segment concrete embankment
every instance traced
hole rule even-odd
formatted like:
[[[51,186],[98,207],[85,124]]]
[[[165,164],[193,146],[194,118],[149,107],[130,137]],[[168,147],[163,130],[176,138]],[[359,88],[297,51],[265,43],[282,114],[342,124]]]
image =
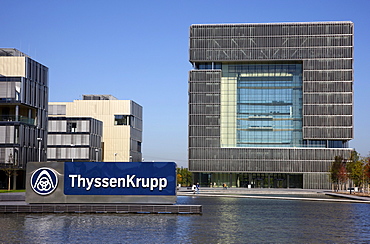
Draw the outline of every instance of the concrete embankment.
[[[20,193],[4,193],[0,194],[0,212],[5,213],[33,212],[56,213],[64,212],[69,213],[144,213],[202,213],[202,206],[194,205],[132,205],[118,204],[120,205],[109,204],[103,205],[97,204],[93,205],[85,204],[81,205],[73,204],[29,204],[25,202],[25,192]],[[181,187],[177,192],[177,196],[208,197],[221,197],[240,198],[263,199],[289,200],[335,202],[350,203],[370,203],[370,198],[356,195],[322,190],[300,189],[258,189],[236,188],[222,189],[224,188],[211,188],[201,187],[199,193],[194,194],[189,188]]]
[[[339,202],[356,203],[370,203],[370,198],[353,195],[344,194],[338,193],[334,193],[326,190],[304,189],[264,189],[232,188],[225,189],[221,188],[210,188],[204,187],[200,189],[199,193],[194,193],[186,188],[179,188],[177,196],[188,196],[211,197],[222,197],[243,198],[266,199],[292,200],[313,201]],[[333,197],[326,197],[331,196]]]
[[[29,204],[25,202],[25,193],[0,193],[0,213],[76,213],[80,214],[85,213],[143,213],[152,214],[150,213],[162,214],[202,214],[202,205],[179,205],[175,204],[171,205],[157,204],[118,204],[114,203],[110,204],[91,204],[87,203],[81,204],[56,204],[52,203],[46,204]]]
[[[16,201],[16,202],[21,201],[25,201],[25,192],[19,192],[15,193],[0,193],[0,204],[5,201],[9,202]]]

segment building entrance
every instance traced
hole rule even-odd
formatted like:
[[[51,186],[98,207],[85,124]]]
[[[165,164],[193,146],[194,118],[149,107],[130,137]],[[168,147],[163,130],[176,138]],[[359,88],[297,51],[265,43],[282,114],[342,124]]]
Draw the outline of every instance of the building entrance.
[[[225,184],[229,187],[254,188],[303,188],[303,174],[295,174],[273,173],[194,173],[194,181],[199,182],[202,186],[221,187]]]
[[[246,184],[248,186],[246,187],[257,188],[288,188],[288,175],[286,174],[282,174],[256,173],[253,173],[249,174],[243,174],[243,178],[246,179],[247,177],[247,181],[244,181],[244,188]]]

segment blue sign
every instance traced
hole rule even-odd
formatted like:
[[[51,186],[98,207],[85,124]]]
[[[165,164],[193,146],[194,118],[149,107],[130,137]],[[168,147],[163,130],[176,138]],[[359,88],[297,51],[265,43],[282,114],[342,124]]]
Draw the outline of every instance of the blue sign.
[[[50,168],[44,167],[36,170],[32,175],[30,180],[31,184],[31,188],[32,188],[34,192],[40,195],[48,195],[50,194],[57,188],[58,184],[58,178],[56,173],[55,170],[54,170]]]
[[[64,194],[67,195],[176,195],[176,164],[172,162],[119,162],[115,163],[111,162],[65,162],[64,167]]]

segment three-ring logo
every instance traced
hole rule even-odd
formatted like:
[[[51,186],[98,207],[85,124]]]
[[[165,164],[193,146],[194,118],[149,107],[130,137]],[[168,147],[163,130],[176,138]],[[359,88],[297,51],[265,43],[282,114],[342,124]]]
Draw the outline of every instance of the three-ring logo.
[[[58,183],[58,178],[56,172],[52,169],[44,167],[38,169],[32,174],[31,179],[31,186],[34,192],[40,195],[48,195],[52,193],[57,187]]]

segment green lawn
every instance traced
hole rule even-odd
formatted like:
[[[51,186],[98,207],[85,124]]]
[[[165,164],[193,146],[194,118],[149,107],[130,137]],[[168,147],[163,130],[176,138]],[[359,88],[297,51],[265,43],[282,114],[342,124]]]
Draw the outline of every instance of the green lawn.
[[[20,192],[25,192],[25,190],[12,190],[8,191],[8,190],[1,189],[0,192],[1,193],[5,193]]]

